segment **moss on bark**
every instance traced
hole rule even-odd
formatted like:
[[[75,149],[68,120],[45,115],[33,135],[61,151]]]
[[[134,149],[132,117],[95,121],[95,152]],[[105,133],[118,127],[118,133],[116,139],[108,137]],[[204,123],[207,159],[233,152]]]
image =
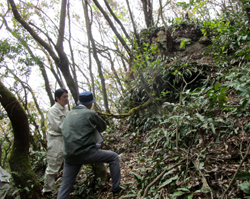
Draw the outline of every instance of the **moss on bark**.
[[[15,186],[20,189],[19,195],[24,199],[25,198],[41,198],[41,187],[39,183],[35,174],[31,168],[30,160],[29,158],[29,154],[21,151],[14,148],[12,148],[11,156],[9,160],[10,166],[12,173],[12,177],[15,183]]]
[[[36,199],[37,198],[41,198],[41,187],[31,167],[29,156],[29,129],[28,118],[23,108],[14,95],[0,82],[0,102],[6,111],[10,120],[12,124],[13,129],[14,141],[9,162],[10,163],[11,173],[16,187],[20,190],[19,194],[22,199],[32,198]]]
[[[143,104],[136,107],[132,109],[127,113],[117,115],[113,114],[105,113],[100,113],[99,111],[99,115],[101,115],[103,117],[107,117],[116,118],[118,119],[125,118],[136,113],[141,110],[143,110],[147,108],[153,103],[152,100],[148,99],[150,100],[148,100]]]

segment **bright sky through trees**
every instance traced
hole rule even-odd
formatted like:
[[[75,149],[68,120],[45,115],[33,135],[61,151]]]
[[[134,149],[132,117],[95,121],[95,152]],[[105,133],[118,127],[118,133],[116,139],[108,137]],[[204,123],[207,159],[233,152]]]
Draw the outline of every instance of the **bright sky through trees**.
[[[69,60],[72,65],[72,57],[69,46],[69,37],[72,40],[70,40],[74,55],[74,61],[81,70],[77,72],[79,88],[80,91],[88,89],[86,78],[89,78],[89,61],[87,47],[87,38],[82,3],[76,0],[73,0],[69,2],[66,24],[64,44],[64,49],[68,56]],[[38,32],[40,37],[50,42],[51,47],[56,41],[57,33],[59,24],[60,6],[61,1],[30,1],[26,0],[21,2],[15,1],[21,13],[26,21]],[[104,45],[108,49],[115,50],[114,41],[117,38],[95,5],[91,3],[92,12],[89,13],[92,22],[92,32],[97,45]],[[22,37],[26,38],[27,41],[35,55],[41,57],[45,64],[46,71],[50,81],[51,89],[53,90],[59,87],[53,75],[49,69],[51,67],[44,53],[36,42],[32,41],[30,35],[22,28],[18,22],[12,20],[12,13],[8,9],[6,2],[1,4],[1,10],[5,17],[6,23],[11,30],[15,29]],[[39,68],[35,65],[29,68],[30,77],[22,76],[23,72],[18,72],[18,67],[22,68],[21,63],[16,60],[6,60],[6,63],[10,69],[15,68],[17,75],[29,84],[35,92],[37,96],[43,95],[45,96],[39,99],[39,100],[45,107],[50,105],[44,90],[44,82]],[[132,36],[133,28],[128,13],[128,9],[125,1],[119,1],[119,3],[115,2],[112,4],[114,12],[122,22],[128,33]],[[146,27],[142,7],[141,1],[132,0],[130,4],[138,32]],[[164,13],[167,19],[178,17],[182,17],[187,12],[178,7],[176,1],[165,1],[167,2],[162,2],[164,7]],[[15,45],[21,42],[12,36],[10,32],[6,30],[6,26],[2,22],[1,31],[1,38],[10,40]],[[124,72],[121,67],[122,63],[115,54],[114,55],[111,50],[114,67],[122,72]],[[100,56],[101,61],[103,68],[107,76],[110,69],[110,62],[104,57]],[[154,0],[153,11],[155,19],[159,18],[159,2]],[[91,60],[93,65],[92,69],[96,77],[98,77],[97,68],[94,59]],[[104,2],[100,0],[100,4],[106,9]],[[24,59],[25,55],[20,54],[18,57]],[[5,78],[4,81],[10,82],[13,80]],[[119,24],[116,24],[116,28],[120,30]],[[186,0],[187,1],[178,1],[179,2],[190,2]],[[107,84],[109,81],[107,78]]]

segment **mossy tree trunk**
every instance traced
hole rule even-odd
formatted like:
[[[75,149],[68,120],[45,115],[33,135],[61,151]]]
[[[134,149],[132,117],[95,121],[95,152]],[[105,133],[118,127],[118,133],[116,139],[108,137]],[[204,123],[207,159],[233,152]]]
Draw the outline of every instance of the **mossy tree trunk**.
[[[36,176],[34,172],[32,171],[29,156],[29,129],[28,118],[23,108],[19,102],[13,94],[0,82],[0,102],[6,111],[10,120],[12,124],[14,137],[14,142],[12,147],[11,154],[9,161],[11,170],[12,177],[14,181],[16,187],[20,189],[19,195],[23,199],[34,198],[41,198],[41,188]]]
[[[95,175],[95,179],[96,179],[100,178],[102,182],[107,182],[108,180],[108,174],[104,165],[104,163],[94,163],[93,165],[92,163],[92,168]]]

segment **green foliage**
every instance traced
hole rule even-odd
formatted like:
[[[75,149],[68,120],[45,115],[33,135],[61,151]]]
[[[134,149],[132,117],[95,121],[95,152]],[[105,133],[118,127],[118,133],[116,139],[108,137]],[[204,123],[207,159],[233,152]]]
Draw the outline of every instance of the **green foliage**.
[[[250,181],[245,181],[247,182],[244,182],[240,184],[238,184],[238,185],[242,191],[248,195],[250,195]]]
[[[235,121],[240,117],[249,115],[248,111],[250,91],[249,53],[249,29],[246,18],[240,13],[236,19],[231,19],[223,18],[207,21],[203,23],[203,34],[212,39],[211,53],[216,61],[216,64],[213,69],[217,71],[205,81],[192,87],[183,89],[185,85],[183,78],[187,77],[191,78],[195,67],[180,61],[176,61],[174,65],[165,67],[162,60],[153,59],[151,55],[158,52],[156,46],[150,48],[150,44],[143,44],[143,48],[135,47],[136,56],[134,70],[142,69],[144,77],[146,77],[149,86],[152,86],[155,79],[150,75],[156,70],[163,78],[170,74],[175,77],[171,82],[176,89],[173,91],[169,89],[162,90],[159,98],[163,101],[172,97],[177,100],[164,102],[161,108],[161,114],[157,114],[153,112],[151,106],[146,110],[139,113],[128,118],[131,134],[135,143],[142,149],[138,156],[140,161],[146,164],[146,169],[131,173],[133,176],[138,186],[131,187],[132,191],[124,197],[135,197],[140,198],[143,194],[146,185],[150,183],[164,169],[165,161],[171,159],[171,152],[176,150],[178,140],[179,148],[183,149],[193,145],[198,145],[200,138],[210,136],[210,140],[220,140],[223,134],[234,134],[238,133],[234,126]],[[202,188],[202,182],[196,182],[195,186],[198,186],[193,189],[188,171],[179,168],[172,173],[165,176],[156,184],[150,188],[147,198],[156,197],[161,188],[166,188],[171,198],[192,198],[199,194],[211,193],[211,190]],[[143,90],[138,89],[142,83],[139,78],[133,81],[133,92],[126,96],[129,100],[134,99],[143,101],[147,99],[147,95],[142,95],[138,97]],[[192,10],[193,13],[197,12],[207,2],[201,1],[190,1],[190,3],[180,3],[183,8]],[[249,188],[249,180],[238,186],[246,193]],[[188,22],[182,18],[176,19],[176,24],[184,24]],[[199,169],[203,169],[208,162],[204,160],[200,162]],[[176,181],[181,179],[187,183],[177,187]],[[199,155],[200,159],[206,158],[205,149]],[[235,104],[233,97],[240,98],[240,104]],[[244,130],[249,130],[250,123],[243,125]],[[183,40],[181,44],[184,48],[187,40]],[[144,36],[147,37],[148,33],[146,31]],[[144,137],[144,143],[140,140]],[[151,49],[152,53],[147,52]]]
[[[161,188],[172,183],[174,181],[176,181],[179,177],[180,176],[176,175],[173,177],[169,178],[164,182],[161,184],[160,184],[159,188]],[[166,176],[167,175],[164,175],[164,179]],[[170,172],[166,173],[169,174],[169,173]]]
[[[182,196],[190,192],[187,188],[178,188],[175,190],[177,191],[172,194],[172,198],[175,199],[179,197],[180,196]]]
[[[242,172],[237,174],[235,179],[238,180],[250,180],[250,173],[246,172]]]
[[[238,107],[239,112],[240,111],[243,110],[248,107],[249,102],[250,90],[249,91],[250,81],[250,72],[249,65],[247,62],[246,64],[239,68],[232,68],[228,74],[223,77],[227,80],[226,84],[229,85],[227,86],[233,88],[237,93],[237,95],[241,98],[240,103],[240,107]]]
[[[207,95],[209,99],[210,105],[212,107],[216,105],[217,103],[215,102],[218,102],[219,106],[223,106],[227,100],[230,100],[226,97],[227,95],[227,93],[224,93],[229,89],[225,87],[224,87],[220,89],[218,88],[222,85],[219,83],[214,86],[214,89],[209,90],[207,93]]]
[[[140,120],[144,124],[136,129],[135,136],[138,137],[141,131],[146,132],[144,131],[150,128],[144,128],[150,120],[152,124],[151,129],[147,134],[147,138],[142,146],[144,151],[152,151],[156,154],[151,158],[143,158],[143,154],[141,154],[141,159],[148,164],[154,164],[154,169],[148,169],[147,174],[141,175],[134,172],[132,173],[137,183],[140,184],[141,190],[150,179],[147,179],[148,173],[152,175],[157,175],[160,169],[164,167],[164,160],[169,157],[169,153],[175,149],[176,145],[173,139],[175,135],[178,126],[179,133],[178,138],[180,147],[190,146],[190,144],[197,144],[201,135],[196,132],[203,132],[202,134],[209,135],[213,135],[215,139],[219,139],[220,135],[226,133],[237,133],[232,124],[239,115],[239,113],[243,114],[244,109],[247,107],[246,102],[248,102],[249,94],[249,90],[244,88],[249,88],[249,76],[248,67],[237,68],[237,75],[234,70],[218,73],[216,79],[222,83],[214,83],[214,81],[207,81],[199,87],[193,90],[188,89],[182,91],[182,96],[178,103],[165,102],[162,111],[165,114],[159,115],[147,115],[147,111],[141,116],[131,116],[129,119],[136,125],[140,125]],[[158,186],[152,186],[149,195],[152,194],[164,186],[173,186],[173,190],[171,194],[172,198],[177,198],[181,196],[187,198],[192,198],[194,194],[204,194],[210,192],[210,190],[200,188],[192,192],[188,186],[175,189],[172,182],[180,177],[179,175],[172,175],[161,181]],[[240,108],[232,103],[230,97],[228,96],[232,88],[237,91],[237,96],[242,97],[242,104]],[[180,81],[182,77],[181,72],[175,69],[173,72],[178,76]],[[218,113],[218,111],[225,114],[220,114],[220,117],[214,117],[215,113]],[[135,196],[135,193],[130,192],[127,196]],[[229,111],[236,114],[227,115],[228,110]],[[240,187],[247,187],[246,183]],[[148,119],[143,121],[144,116]],[[159,121],[153,124],[152,121]],[[140,191],[138,194],[143,195]],[[201,154],[201,158],[205,155]]]
[[[243,172],[245,173],[239,173],[237,174],[235,179],[238,180],[245,180],[244,182],[237,185],[239,187],[240,187],[241,190],[248,195],[250,195],[250,173]]]
[[[231,65],[236,63],[241,65],[244,61],[249,59],[249,47],[250,42],[248,21],[247,17],[243,15],[242,11],[236,11],[237,15],[235,15],[232,19],[230,15],[227,16],[227,19],[222,17],[222,18],[211,21],[204,22],[203,34],[206,35],[208,34],[207,30],[209,30],[209,35],[211,35],[213,43],[214,55],[218,63],[225,62],[223,66],[227,67],[231,67]]]
[[[34,66],[36,62],[37,61],[35,60],[40,58],[36,58],[30,57],[29,53],[25,50],[23,45],[19,43],[11,43],[9,40],[5,39],[7,40],[0,41],[0,47],[2,54],[0,60],[1,61],[5,60],[5,62],[0,62],[0,68],[4,69],[4,73],[2,70],[1,72],[1,76],[6,76],[7,78],[10,73],[20,73],[24,76],[29,76],[31,72],[31,70],[30,66]],[[7,64],[5,64],[7,60],[12,64],[5,65]],[[11,67],[11,65],[15,65],[15,68]]]
[[[191,43],[185,40],[187,39],[181,39],[180,48],[185,48],[186,45]]]
[[[2,54],[1,55],[3,60],[3,56],[6,56],[11,59],[16,58],[14,57],[18,56],[16,55],[21,53],[23,49],[21,45],[16,44],[15,46],[15,44],[11,44],[9,40],[7,39],[3,40],[0,40],[0,50]]]
[[[148,179],[149,181],[150,177],[151,176],[143,175],[142,176],[134,172],[130,172],[134,177],[138,184],[140,188],[145,188],[145,186]],[[143,173],[144,175],[144,172]]]
[[[32,167],[32,169],[36,174],[40,183],[42,183],[44,178],[43,179],[45,171],[47,164],[46,152],[36,151],[31,151],[30,155],[30,159]]]

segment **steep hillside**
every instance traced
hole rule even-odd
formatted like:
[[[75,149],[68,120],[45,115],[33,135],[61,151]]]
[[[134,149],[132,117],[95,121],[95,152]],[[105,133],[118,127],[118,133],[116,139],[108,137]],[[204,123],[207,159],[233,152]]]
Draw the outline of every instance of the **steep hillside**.
[[[169,51],[167,38],[162,28],[157,28],[151,31],[144,30],[141,37],[158,46],[156,51],[150,59],[151,63],[161,57],[160,67],[154,67],[143,69],[143,73],[147,79],[152,90],[155,94],[156,101],[145,109],[112,126],[106,135],[102,148],[116,151],[120,156],[122,175],[122,183],[127,186],[126,190],[116,198],[242,198],[246,197],[250,190],[249,175],[249,142],[250,138],[249,131],[249,91],[247,87],[249,83],[249,68],[247,64],[239,66],[234,63],[225,67],[225,62],[213,56],[216,50],[211,44],[212,40],[209,36],[202,36],[201,31],[195,24],[184,24],[171,27],[173,48]],[[75,192],[80,194],[83,198],[112,198],[111,189],[111,182],[101,185],[95,181],[89,167],[84,167],[78,179]],[[139,104],[143,104],[149,98],[144,91],[139,79],[135,70],[132,78],[128,98],[124,99],[127,105],[134,107]],[[166,74],[171,74],[171,78],[166,78]],[[153,79],[152,85],[149,80]],[[180,77],[177,82],[176,77]],[[154,107],[158,107],[157,112]]]

